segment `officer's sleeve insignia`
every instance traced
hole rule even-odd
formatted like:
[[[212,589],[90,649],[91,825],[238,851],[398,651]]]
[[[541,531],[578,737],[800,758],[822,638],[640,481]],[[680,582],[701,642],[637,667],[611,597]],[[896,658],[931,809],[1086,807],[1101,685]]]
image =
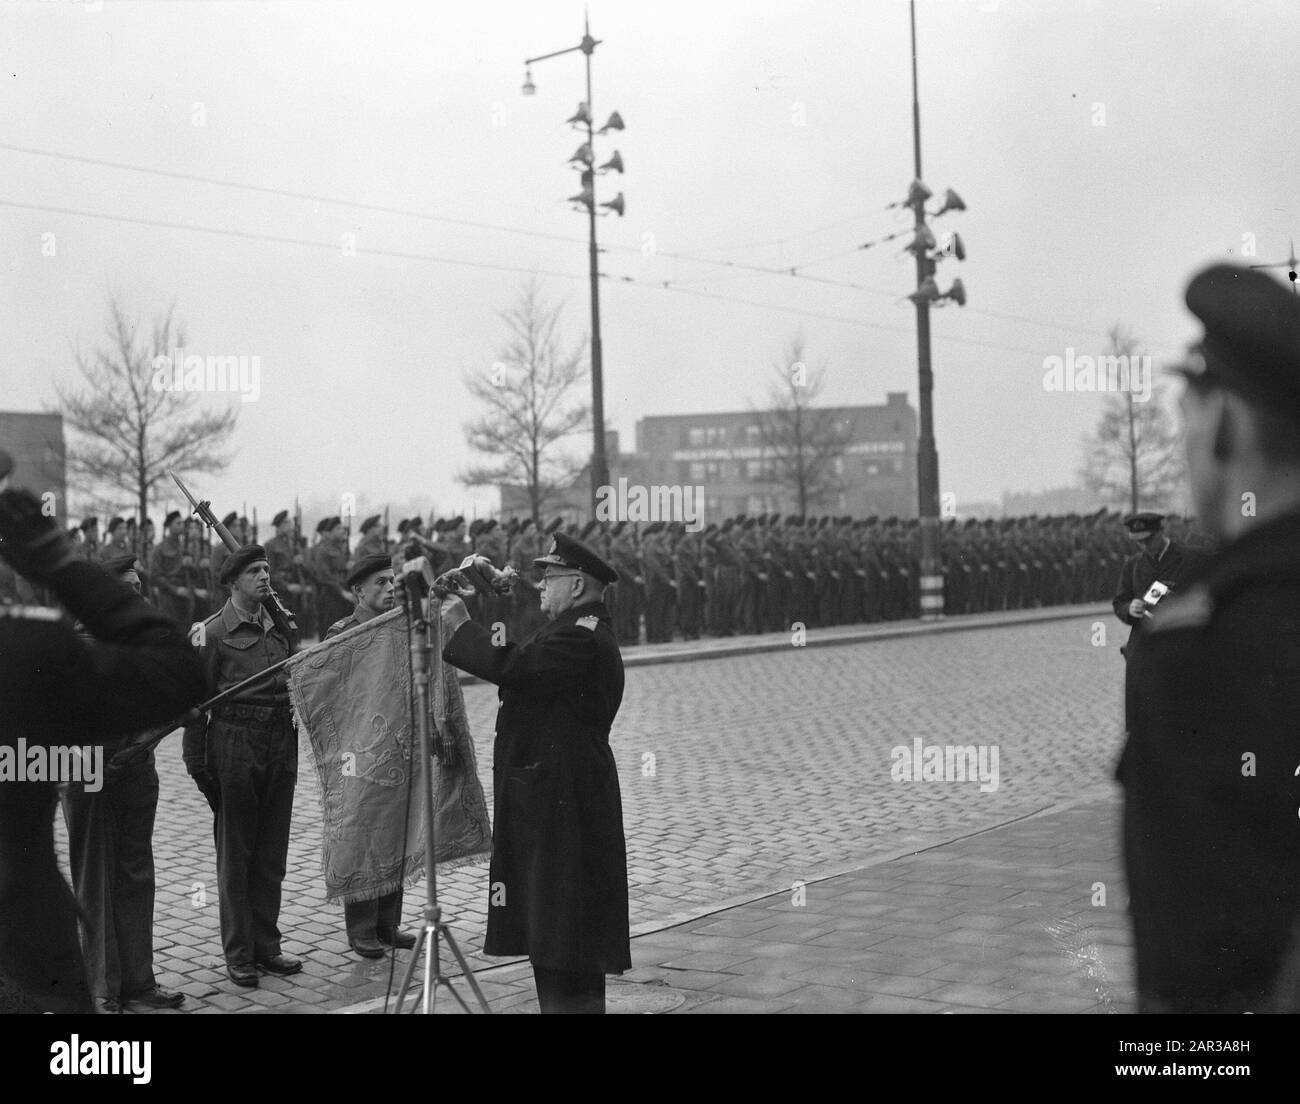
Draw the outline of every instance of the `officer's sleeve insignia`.
[[[1152,612],[1148,632],[1201,628],[1209,623],[1213,610],[1213,601],[1208,589],[1198,585],[1180,595],[1166,597]]]
[[[593,615],[590,615],[577,619],[576,624],[594,632],[598,625],[598,617]]]

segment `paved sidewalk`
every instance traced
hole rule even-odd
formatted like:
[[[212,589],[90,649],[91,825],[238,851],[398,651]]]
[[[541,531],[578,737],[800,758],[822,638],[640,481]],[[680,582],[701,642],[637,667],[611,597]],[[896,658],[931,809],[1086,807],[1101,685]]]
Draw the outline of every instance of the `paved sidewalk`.
[[[709,916],[633,938],[633,970],[608,984],[610,1012],[759,1013],[1122,1013],[1134,1011],[1131,952],[1119,850],[1118,795],[1098,790],[1066,807],[1030,816],[918,852],[909,852],[758,900],[723,908]],[[536,1013],[529,966],[518,962],[480,971],[476,976],[494,1012]],[[460,1013],[444,989],[435,1007],[438,1013]],[[379,1012],[383,1002],[367,1001],[342,1011]],[[458,993],[473,1001],[467,984],[454,978]]]

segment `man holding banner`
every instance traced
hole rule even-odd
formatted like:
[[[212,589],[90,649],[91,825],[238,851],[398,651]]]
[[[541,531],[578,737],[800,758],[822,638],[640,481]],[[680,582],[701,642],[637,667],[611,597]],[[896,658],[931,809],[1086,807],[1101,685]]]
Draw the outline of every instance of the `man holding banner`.
[[[358,562],[345,578],[358,604],[354,612],[330,625],[321,644],[297,655],[288,663],[289,692],[298,726],[309,738],[320,785],[322,812],[322,863],[327,899],[343,902],[350,946],[363,957],[382,957],[386,947],[412,947],[415,937],[398,931],[404,885],[415,881],[424,870],[427,839],[433,837],[435,863],[457,865],[485,858],[490,848],[490,826],[463,699],[454,669],[436,660],[431,664],[429,696],[435,757],[427,770],[418,753],[420,733],[412,728],[413,687],[410,670],[410,641],[405,609],[393,609],[394,584],[390,556],[377,555]],[[434,825],[426,825],[423,786],[433,785]]]

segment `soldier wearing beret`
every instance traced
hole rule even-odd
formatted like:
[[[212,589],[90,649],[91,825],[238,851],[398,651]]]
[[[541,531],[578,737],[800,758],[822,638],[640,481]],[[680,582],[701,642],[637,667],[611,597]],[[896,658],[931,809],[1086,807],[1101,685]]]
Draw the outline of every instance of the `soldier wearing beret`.
[[[470,620],[464,604],[454,596],[443,601],[444,660],[499,686],[500,701],[494,755],[493,847],[485,954],[526,955],[532,960],[541,1012],[604,1012],[605,976],[630,969],[626,851],[618,776],[608,737],[624,693],[623,663],[601,591],[618,578],[616,572],[583,543],[557,532],[546,555],[534,561],[543,571],[540,600],[549,622],[525,640],[495,647],[490,633]]]
[[[149,574],[159,610],[179,624],[187,628],[190,624],[191,597],[188,587],[188,579],[181,540],[185,522],[179,512],[174,510],[167,514],[164,523],[164,538],[153,550],[149,565]]]
[[[1186,303],[1206,329],[1186,368],[1182,412],[1191,490],[1198,521],[1222,544],[1198,576],[1160,601],[1138,625],[1127,666],[1127,740],[1117,773],[1124,790],[1124,847],[1135,941],[1139,1009],[1149,1012],[1300,1012],[1300,714],[1300,302],[1260,272],[1218,264],[1194,277],[1186,291]]]
[[[330,625],[350,612],[352,605],[352,597],[345,584],[348,568],[347,529],[339,516],[324,518],[316,527],[320,540],[311,550],[310,568],[316,584],[318,636],[322,640]]]
[[[361,530],[362,537],[353,553],[353,563],[357,563],[367,557],[384,554],[388,551],[380,515],[374,515],[366,518],[362,523]]]
[[[116,561],[121,557],[134,551],[129,542],[129,534],[125,519],[121,517],[115,517],[110,520],[107,530],[108,540],[100,546],[99,555],[100,562]]]
[[[282,953],[278,922],[297,769],[297,738],[291,717],[286,677],[282,670],[218,705],[186,726],[183,741],[184,765],[214,810],[222,942],[228,976],[237,986],[256,987],[259,969],[281,975],[299,972],[302,962]],[[230,554],[223,564],[220,581],[230,592],[221,611],[204,621],[199,639],[199,658],[217,694],[289,657],[292,645],[275,626],[261,603],[271,593],[269,565],[264,548],[254,543]]]

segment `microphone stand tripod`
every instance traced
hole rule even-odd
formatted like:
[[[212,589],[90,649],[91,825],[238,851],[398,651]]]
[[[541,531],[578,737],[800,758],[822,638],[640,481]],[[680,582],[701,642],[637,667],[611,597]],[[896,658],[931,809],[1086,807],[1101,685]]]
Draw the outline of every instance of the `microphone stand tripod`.
[[[401,1014],[407,993],[423,953],[425,958],[421,1012],[432,1014],[438,985],[445,986],[467,1014],[473,1011],[453,985],[452,980],[440,971],[439,939],[444,940],[458,963],[482,1011],[490,1014],[491,1010],[470,968],[442,916],[437,897],[437,873],[436,866],[430,695],[430,623],[425,615],[426,581],[416,572],[397,578],[396,583],[406,610],[419,751],[424,768],[423,800],[426,826],[425,855],[426,892],[423,924],[397,996],[394,1014]],[[440,652],[435,662],[441,662]]]

